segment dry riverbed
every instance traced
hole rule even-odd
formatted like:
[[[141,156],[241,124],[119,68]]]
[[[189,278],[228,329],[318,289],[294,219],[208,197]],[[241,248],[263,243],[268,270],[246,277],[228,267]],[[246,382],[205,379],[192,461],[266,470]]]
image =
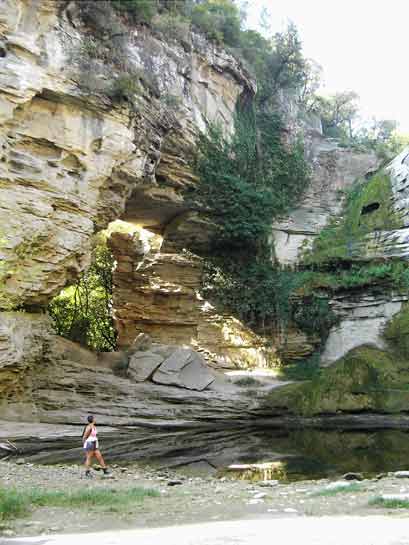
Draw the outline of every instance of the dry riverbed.
[[[104,479],[100,472],[94,472],[93,480],[85,480],[82,467],[70,465],[46,466],[20,462],[0,461],[0,488],[22,492],[33,490],[40,491],[61,491],[67,494],[107,491],[115,497],[135,487],[154,491],[152,496],[143,497],[140,501],[123,504],[88,505],[61,507],[50,505],[32,507],[24,516],[0,521],[0,534],[24,536],[55,533],[70,533],[117,529],[141,528],[174,525],[196,522],[242,519],[336,515],[379,515],[408,516],[409,509],[370,505],[371,500],[384,494],[409,494],[409,478],[398,478],[392,474],[379,479],[340,482],[333,480],[304,481],[295,483],[253,482],[225,477],[189,475],[182,471],[157,470],[140,466],[113,466],[111,479]]]

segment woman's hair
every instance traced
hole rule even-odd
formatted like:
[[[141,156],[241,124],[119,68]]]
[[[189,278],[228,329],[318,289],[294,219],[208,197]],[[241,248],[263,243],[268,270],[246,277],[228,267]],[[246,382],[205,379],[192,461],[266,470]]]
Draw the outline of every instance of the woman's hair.
[[[94,416],[93,415],[89,415],[87,418],[88,423],[92,423],[94,419]]]

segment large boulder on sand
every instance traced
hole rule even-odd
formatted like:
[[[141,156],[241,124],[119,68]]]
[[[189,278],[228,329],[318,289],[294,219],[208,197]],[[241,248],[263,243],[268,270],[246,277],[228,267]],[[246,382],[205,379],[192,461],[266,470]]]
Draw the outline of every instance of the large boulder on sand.
[[[173,354],[165,360],[154,374],[152,378],[153,382],[166,385],[172,385],[188,389],[202,391],[214,381],[215,377],[208,368],[204,360],[200,354],[191,349],[179,348],[173,352]]]

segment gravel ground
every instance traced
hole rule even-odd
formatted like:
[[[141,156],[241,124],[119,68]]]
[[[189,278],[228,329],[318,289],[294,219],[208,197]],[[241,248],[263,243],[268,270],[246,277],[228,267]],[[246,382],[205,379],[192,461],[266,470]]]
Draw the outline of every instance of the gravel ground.
[[[27,518],[11,521],[0,530],[4,536],[25,536],[58,533],[70,533],[122,529],[160,527],[211,521],[223,521],[241,519],[262,519],[271,518],[336,515],[392,515],[396,517],[408,517],[409,509],[386,509],[368,505],[370,499],[383,494],[409,494],[409,479],[397,478],[391,474],[381,479],[365,480],[352,488],[332,496],[317,495],[331,485],[330,480],[306,481],[287,484],[270,482],[261,483],[208,476],[190,476],[182,472],[153,469],[134,465],[126,467],[112,466],[112,479],[104,479],[100,472],[95,471],[93,480],[85,480],[82,466],[49,466],[0,461],[0,485],[20,489],[40,488],[44,489],[71,490],[105,488],[120,490],[139,485],[160,491],[160,497],[146,497],[142,504],[137,504],[120,512],[111,512],[109,508],[77,509],[69,510],[61,508],[37,508]]]

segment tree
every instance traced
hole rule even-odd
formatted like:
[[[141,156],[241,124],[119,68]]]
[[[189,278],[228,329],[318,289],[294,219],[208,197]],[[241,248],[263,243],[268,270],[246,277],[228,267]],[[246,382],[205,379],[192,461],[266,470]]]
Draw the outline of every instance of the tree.
[[[264,36],[270,36],[271,34],[271,20],[272,16],[270,10],[265,6],[262,7],[260,14],[259,21],[259,25],[263,32]]]
[[[259,83],[259,99],[262,105],[276,94],[279,89],[296,89],[301,86],[305,78],[306,62],[302,54],[302,46],[297,29],[293,23],[290,23],[287,29],[284,33],[276,33],[271,41],[271,47],[265,61],[265,74]]]
[[[322,67],[312,59],[306,59],[305,64],[304,75],[301,87],[300,88],[300,102],[304,107],[307,112],[314,111],[316,104],[317,96],[317,92],[322,82]]]
[[[206,33],[208,37],[217,41],[222,42],[232,47],[239,46],[242,21],[240,11],[236,5],[230,0],[205,0],[194,6],[191,13],[192,23]]]
[[[65,289],[50,302],[49,311],[57,334],[79,343],[93,350],[102,351],[110,351],[116,349],[116,332],[113,326],[112,311],[112,273],[114,262],[113,256],[108,248],[105,235],[101,233],[96,239],[92,254],[91,265],[81,278],[73,285]]]
[[[359,109],[357,102],[360,98],[355,91],[346,91],[333,94],[328,97],[317,97],[315,104],[315,109],[322,121],[324,135],[329,137],[353,139],[353,126],[358,114]]]

